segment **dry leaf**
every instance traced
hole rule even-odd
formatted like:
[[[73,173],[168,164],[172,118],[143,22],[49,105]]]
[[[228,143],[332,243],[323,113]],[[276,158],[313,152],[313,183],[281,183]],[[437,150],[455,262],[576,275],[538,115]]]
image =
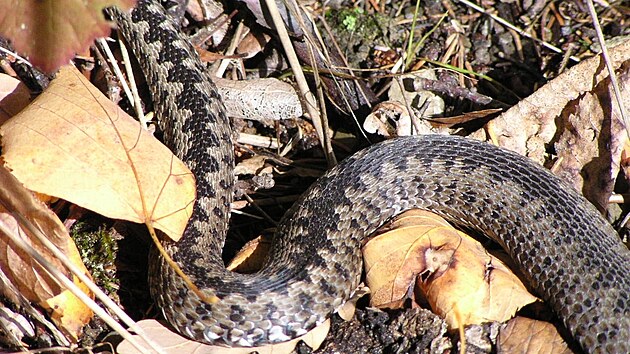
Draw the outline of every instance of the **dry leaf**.
[[[628,138],[618,107],[610,100],[614,95],[613,89],[608,80],[603,80],[589,92],[583,94],[574,104],[574,110],[564,110],[557,121],[563,132],[555,137],[556,141],[554,145],[557,155],[557,162],[553,167],[552,171],[564,180],[568,181],[601,211],[605,211],[608,205],[609,198],[613,191],[616,179],[620,168],[622,151]],[[618,79],[621,85],[622,102],[630,102],[630,59],[619,70]],[[606,102],[601,102],[604,97]]]
[[[88,48],[95,38],[106,36],[110,30],[110,24],[104,19],[103,8],[114,5],[128,10],[135,1],[131,0],[6,0],[0,2],[0,35],[11,40],[13,44],[18,51],[27,55],[32,63],[46,72],[52,72],[62,65],[67,64],[76,52],[80,52]]]
[[[500,331],[497,341],[497,353],[508,353],[512,354],[519,353],[526,353],[537,354],[541,353],[566,354],[573,353],[567,346],[566,342],[562,338],[555,327],[551,323],[520,317],[516,317],[503,326]]]
[[[542,165],[547,155],[547,149],[551,143],[557,154],[558,163],[552,170],[580,191],[602,211],[605,207],[613,188],[615,179],[619,170],[620,156],[626,137],[619,111],[613,97],[607,72],[602,56],[596,56],[575,66],[551,81],[488,124],[489,133],[493,141],[499,145],[529,157]],[[622,94],[622,102],[630,102],[630,41],[627,40],[618,45],[608,49],[620,83]],[[475,136],[485,139],[485,134],[481,133]]]
[[[237,164],[235,167],[234,172],[235,175],[258,175],[261,171],[265,165],[266,161],[268,157],[261,155],[257,155],[250,158],[245,159]]]
[[[511,273],[499,260],[489,255],[477,241],[454,229],[443,219],[429,212],[414,210],[400,215],[388,228],[388,231],[370,240],[363,248],[367,283],[373,294],[371,301],[372,306],[379,306],[402,302],[419,277],[418,287],[424,292],[434,312],[444,317],[451,328],[456,328],[460,325],[475,324],[491,321],[504,321],[512,317],[518,309],[536,300],[534,296],[530,295],[518,278]]]
[[[5,74],[0,74],[0,125],[26,107],[30,101],[30,92],[26,86],[19,80]]]
[[[379,103],[373,108],[371,113],[367,116],[363,124],[365,131],[372,134],[377,134],[385,137],[408,136],[412,134],[412,127],[410,115],[405,105],[395,101],[385,101]]]
[[[411,73],[399,76],[399,80],[395,80],[388,91],[388,96],[391,101],[396,101],[405,106],[410,106],[416,109],[420,117],[430,117],[441,116],[444,114],[445,104],[444,99],[439,95],[432,91],[427,90],[416,83],[427,81],[438,81],[435,69],[422,69]]]
[[[49,239],[53,243],[78,267],[88,276],[88,272],[82,262],[77,248],[63,225],[56,215],[26,189],[4,168],[0,167],[0,199],[0,221],[3,230],[23,239],[34,248],[59,270],[75,282],[86,294],[90,294],[86,286],[75,277],[38,241],[25,224],[30,223]],[[67,290],[62,289],[29,255],[17,248],[13,242],[9,241],[9,236],[0,231],[0,267],[12,284],[29,300],[38,303],[49,311],[51,317],[58,327],[76,341],[83,326],[92,318],[92,312],[77,298]]]
[[[73,67],[64,67],[48,89],[19,114],[0,127],[2,139],[4,159],[14,175],[30,190],[64,199],[108,217],[144,223],[148,216],[155,226],[176,241],[180,238],[190,216],[194,200],[195,187],[193,174],[168,149],[147,132],[135,121],[106,98]],[[139,193],[139,184],[143,194]]]
[[[167,328],[160,323],[154,320],[144,320],[137,322],[138,326],[143,329],[146,335],[164,348],[166,353],[181,354],[247,354],[255,351],[260,354],[287,354],[292,352],[299,341],[303,341],[312,348],[317,349],[324,340],[330,327],[330,321],[328,320],[302,336],[290,341],[277,344],[259,347],[239,348],[229,348],[209,345],[193,341],[183,337]],[[123,340],[117,348],[117,352],[121,354],[135,354],[140,353],[128,342]],[[139,336],[133,335],[136,340],[143,342]]]
[[[245,55],[245,58],[251,58],[262,52],[263,52],[265,46],[271,41],[272,37],[268,34],[264,32],[260,31],[254,31],[256,32],[249,31],[245,36],[236,49],[236,53]]]
[[[271,244],[271,241],[268,237],[260,236],[246,243],[239,251],[226,267],[228,270],[240,273],[252,273],[260,270],[269,252]]]
[[[211,32],[212,43],[216,46],[223,42],[231,24],[229,16],[225,12],[223,3],[216,1],[206,1],[202,2],[196,1],[189,1],[186,10],[186,15],[191,17],[196,22],[212,23]],[[191,37],[191,42],[198,45],[199,41],[206,42],[207,38],[206,37],[207,33],[202,31],[192,38]],[[199,34],[203,35],[201,39]]]
[[[0,332],[0,338],[3,342],[16,347],[23,351],[29,350],[21,340],[23,337],[32,338],[36,334],[35,329],[30,321],[25,317],[19,313],[13,311],[0,303],[0,328],[6,329],[6,333]]]
[[[414,81],[427,79],[435,81],[437,79],[434,70],[421,70],[411,74],[403,75],[399,80],[395,80],[388,91],[389,101],[380,102],[375,106],[364,122],[363,127],[368,133],[375,133],[386,137],[395,136],[405,136],[416,134],[432,133],[440,130],[432,127],[425,119],[412,121],[412,115],[421,118],[440,116],[444,111],[444,100],[438,95],[430,91],[414,87],[407,87],[408,83],[412,86]],[[409,112],[410,108],[415,112]]]
[[[602,80],[607,79],[608,73],[600,55],[580,63],[551,81],[492,121],[492,129],[497,138],[496,142],[501,146],[517,152],[528,157],[542,164],[545,160],[545,144],[552,141],[558,129],[555,120],[565,112],[569,113],[575,109],[575,104],[584,93],[592,91]],[[620,68],[624,62],[630,58],[630,40],[610,49],[611,60],[616,68]]]
[[[229,80],[218,78],[213,79],[226,106],[228,116],[233,117],[254,120],[266,120],[270,119],[275,120],[294,119],[302,116],[303,112],[300,100],[294,88],[289,84],[274,78],[264,78],[248,80]]]

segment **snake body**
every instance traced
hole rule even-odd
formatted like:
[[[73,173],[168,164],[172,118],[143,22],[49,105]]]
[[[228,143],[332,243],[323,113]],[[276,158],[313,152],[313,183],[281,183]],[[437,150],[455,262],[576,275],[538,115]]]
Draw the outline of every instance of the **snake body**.
[[[156,252],[151,254],[149,276],[151,292],[170,324],[184,335],[201,342],[232,346],[254,346],[285,341],[303,334],[323,321],[350,297],[360,280],[362,269],[360,247],[365,238],[395,215],[412,208],[429,209],[461,227],[485,234],[503,247],[525,275],[529,283],[550,305],[574,337],[586,351],[630,353],[630,254],[615,232],[593,206],[564,182],[520,155],[483,143],[452,136],[428,136],[399,138],[372,146],[346,159],[319,179],[290,210],[280,223],[268,261],[260,273],[245,275],[226,271],[220,255],[227,229],[232,198],[234,161],[230,124],[217,91],[194,50],[160,6],[151,1],[141,0],[131,14],[114,9],[108,10],[132,49],[147,79],[165,143],[185,162],[197,178],[197,199],[191,219],[180,243],[164,242],[168,253],[203,292],[220,300],[213,304],[201,302]]]

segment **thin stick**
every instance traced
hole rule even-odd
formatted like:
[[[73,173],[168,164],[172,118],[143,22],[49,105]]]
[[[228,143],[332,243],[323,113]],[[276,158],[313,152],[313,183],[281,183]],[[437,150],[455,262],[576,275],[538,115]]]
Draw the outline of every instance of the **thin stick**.
[[[1,46],[0,47],[0,52],[3,52],[8,55],[12,56],[17,59],[17,60],[22,62],[31,67],[32,67],[32,64],[26,59],[20,56],[16,53],[9,50]]]
[[[224,54],[226,57],[231,56],[235,53],[238,45],[242,40],[244,30],[244,26],[242,22],[239,22],[236,29],[235,33],[227,49]],[[221,60],[219,67],[214,74],[218,77],[223,77],[223,75],[228,66],[232,61],[232,59],[226,59]]]
[[[131,90],[132,97],[133,99],[132,104],[136,112],[139,121],[145,130],[149,129],[148,128],[148,123],[149,119],[147,119],[143,112],[140,98],[138,92],[135,79],[131,65],[131,60],[126,46],[123,40],[119,39],[119,43],[121,52],[123,59],[127,76]],[[121,82],[125,81],[123,76],[119,78]]]
[[[285,26],[275,1],[271,0],[264,0],[267,6],[280,39],[295,77],[300,93],[304,98],[306,103],[305,105],[308,112],[311,117],[314,126],[320,140],[320,143],[328,159],[334,158],[332,151],[332,147],[325,137],[324,128],[321,121],[320,115],[316,108],[317,106],[314,95],[310,91],[305,77]]]
[[[124,76],[105,39],[99,37],[98,42],[105,53],[109,61],[112,66],[114,72],[118,78],[124,91],[127,98],[132,105],[136,104],[135,103],[134,97],[130,88],[127,82],[124,78]]]

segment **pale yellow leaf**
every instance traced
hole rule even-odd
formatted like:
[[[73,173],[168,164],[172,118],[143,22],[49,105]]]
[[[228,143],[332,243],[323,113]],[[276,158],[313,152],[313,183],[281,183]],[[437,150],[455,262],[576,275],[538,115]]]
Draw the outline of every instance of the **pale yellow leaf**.
[[[64,67],[46,90],[24,110],[0,127],[4,158],[12,173],[30,190],[64,199],[108,217],[142,223],[149,220],[173,239],[178,240],[181,236],[191,213],[195,195],[194,175],[169,150],[150,134],[141,128],[139,124],[106,98],[73,67]]]
[[[269,252],[271,241],[268,237],[260,236],[246,243],[226,267],[228,270],[240,273],[253,273],[261,269],[264,262]]]

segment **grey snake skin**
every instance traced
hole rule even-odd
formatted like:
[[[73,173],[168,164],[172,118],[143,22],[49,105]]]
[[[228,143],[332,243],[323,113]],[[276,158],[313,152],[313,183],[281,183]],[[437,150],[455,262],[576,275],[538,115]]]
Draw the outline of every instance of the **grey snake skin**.
[[[178,244],[164,241],[168,252],[200,289],[221,299],[215,304],[204,303],[191,291],[155,251],[150,258],[149,281],[152,294],[170,324],[182,334],[197,341],[230,346],[254,346],[285,341],[300,335],[322,322],[350,297],[360,280],[362,269],[360,247],[365,238],[395,215],[412,208],[429,209],[461,227],[485,234],[504,248],[525,275],[530,285],[552,308],[584,350],[590,352],[630,353],[630,254],[616,233],[592,205],[565,183],[520,155],[487,144],[453,136],[427,136],[399,138],[372,146],[346,159],[319,179],[289,211],[279,226],[269,260],[258,274],[243,275],[226,271],[220,254],[227,231],[232,198],[234,158],[230,124],[217,91],[194,50],[160,6],[151,1],[140,0],[131,15],[115,9],[108,10],[141,66],[149,86],[165,144],[188,165],[197,178],[197,202],[184,236]]]

